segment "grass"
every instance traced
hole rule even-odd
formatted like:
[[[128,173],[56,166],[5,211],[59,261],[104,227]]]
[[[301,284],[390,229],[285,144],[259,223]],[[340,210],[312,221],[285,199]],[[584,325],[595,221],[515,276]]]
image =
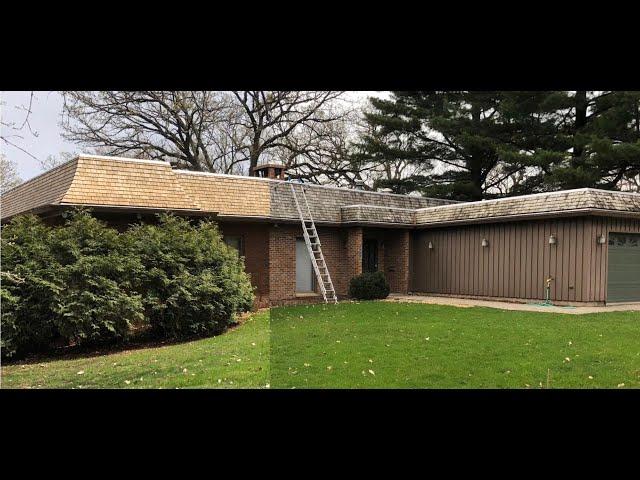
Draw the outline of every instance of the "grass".
[[[320,305],[271,310],[271,386],[287,388],[544,388],[619,388],[640,387],[640,312],[615,312],[591,315],[570,315],[417,304],[381,302],[364,302],[325,306]]]
[[[2,366],[2,388],[263,388],[268,384],[269,370],[269,311],[262,311],[250,317],[245,323],[220,336],[189,342],[89,357]]]
[[[216,388],[341,388],[640,388],[640,312],[614,312],[590,315],[571,315],[387,302],[362,302],[278,308],[256,314],[241,326],[221,336],[192,342],[88,357],[13,364],[2,367],[2,386],[22,388],[164,388],[187,387]]]

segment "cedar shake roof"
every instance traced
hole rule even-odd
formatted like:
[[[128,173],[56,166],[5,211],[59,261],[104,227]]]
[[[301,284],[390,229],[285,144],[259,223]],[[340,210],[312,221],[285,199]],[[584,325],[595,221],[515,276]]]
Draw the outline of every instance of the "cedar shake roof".
[[[89,155],[82,155],[70,161],[32,179],[14,188],[3,194],[0,206],[2,219],[21,213],[38,212],[48,207],[68,205],[142,209],[200,210],[199,206],[188,196],[167,162],[130,159],[122,159]]]
[[[316,185],[304,184],[305,193],[314,221],[328,223],[340,223],[345,221],[344,214],[344,208],[348,206],[366,205],[377,208],[376,213],[381,209],[416,209],[454,203],[452,201],[407,195],[401,195]],[[271,217],[277,219],[299,219],[295,204],[290,182],[271,180]],[[302,185],[298,183],[293,183],[299,201],[303,201],[300,191]],[[376,218],[372,217],[373,222],[379,223]]]
[[[216,175],[199,172],[183,171],[174,171],[177,178],[187,194],[205,211],[217,213],[221,216],[227,215],[249,217],[270,217],[270,188],[269,183],[255,177],[246,177],[226,175]]]
[[[547,215],[562,215],[583,213],[640,216],[640,194],[583,188],[583,189],[570,190],[475,202],[457,204],[417,210],[415,222],[419,225],[429,225],[445,223],[467,223],[475,221],[485,221]]]
[[[214,214],[221,218],[251,218],[272,221],[299,222],[291,185],[299,192],[303,185],[284,181],[260,178],[175,170],[167,162],[86,155],[82,155],[18,186],[1,196],[0,211],[3,220],[20,213],[33,212],[37,213],[61,206],[84,206],[124,210],[179,211],[195,214]],[[400,195],[315,185],[304,184],[305,193],[315,221],[321,224],[374,225],[425,227],[460,223],[491,222],[549,215],[596,214],[640,216],[640,194],[585,189],[539,194],[485,201],[464,203],[407,195]]]

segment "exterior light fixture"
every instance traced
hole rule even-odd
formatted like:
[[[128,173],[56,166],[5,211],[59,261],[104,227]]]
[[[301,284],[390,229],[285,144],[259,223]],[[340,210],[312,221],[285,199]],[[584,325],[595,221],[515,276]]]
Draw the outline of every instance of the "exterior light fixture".
[[[481,243],[482,247],[488,247],[489,245],[489,241],[485,238],[483,238]]]
[[[557,243],[557,238],[555,234],[551,234],[549,238],[549,244],[552,245],[556,245]]]
[[[432,242],[428,242],[428,249],[432,249],[434,248]]]
[[[606,238],[605,234],[602,234],[598,235],[596,240],[598,244],[603,245],[606,243]]]

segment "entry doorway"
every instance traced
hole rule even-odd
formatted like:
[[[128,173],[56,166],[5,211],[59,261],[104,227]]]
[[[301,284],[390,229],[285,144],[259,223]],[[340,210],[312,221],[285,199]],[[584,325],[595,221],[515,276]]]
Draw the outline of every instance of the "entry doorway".
[[[378,241],[375,239],[364,239],[363,242],[362,265],[362,271],[369,273],[378,271]]]

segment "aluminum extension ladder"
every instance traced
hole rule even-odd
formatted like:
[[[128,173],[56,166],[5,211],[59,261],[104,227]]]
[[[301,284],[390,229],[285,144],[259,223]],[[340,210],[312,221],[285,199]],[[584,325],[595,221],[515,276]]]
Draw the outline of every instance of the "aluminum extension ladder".
[[[291,189],[302,226],[304,238],[314,270],[320,290],[326,304],[330,300],[337,304],[337,296],[322,252],[320,240],[313,219],[306,196],[304,186],[300,185],[301,196],[309,219],[305,218],[304,211],[301,207],[294,183],[290,183]]]

